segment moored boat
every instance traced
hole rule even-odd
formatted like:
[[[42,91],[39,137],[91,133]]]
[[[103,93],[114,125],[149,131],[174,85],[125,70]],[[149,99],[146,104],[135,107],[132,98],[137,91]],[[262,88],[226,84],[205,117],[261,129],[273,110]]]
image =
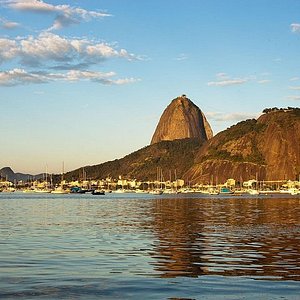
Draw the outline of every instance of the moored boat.
[[[163,194],[163,190],[159,189],[154,189],[156,190],[152,190],[148,193],[155,195],[159,195]]]
[[[93,190],[91,194],[94,195],[105,195],[105,191],[103,190]]]
[[[233,194],[233,191],[226,187],[222,187],[220,190],[220,194]]]
[[[259,195],[259,191],[255,189],[248,189],[247,192],[248,194],[253,195]]]
[[[68,194],[69,192],[70,191],[66,190],[60,186],[51,191],[52,194]]]

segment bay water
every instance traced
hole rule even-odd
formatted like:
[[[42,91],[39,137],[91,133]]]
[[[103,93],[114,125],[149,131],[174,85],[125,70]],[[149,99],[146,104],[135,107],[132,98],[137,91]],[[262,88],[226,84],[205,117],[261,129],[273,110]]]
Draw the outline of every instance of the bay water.
[[[14,193],[0,193],[0,298],[5,299],[300,299],[300,197],[274,196],[243,197],[237,196],[205,196],[198,194],[163,195],[135,194],[108,194],[100,196],[74,194],[62,195]]]

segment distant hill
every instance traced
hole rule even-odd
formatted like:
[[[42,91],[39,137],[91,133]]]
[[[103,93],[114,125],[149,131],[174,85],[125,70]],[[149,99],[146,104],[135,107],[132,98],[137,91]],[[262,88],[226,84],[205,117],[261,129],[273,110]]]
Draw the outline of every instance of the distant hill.
[[[195,158],[195,163],[185,175],[186,178],[191,178],[195,182],[223,182],[230,177],[240,181],[258,178],[260,180],[278,180],[287,179],[294,180],[299,178],[300,170],[300,108],[288,109],[266,109],[264,114],[256,120],[254,119],[243,121],[218,134],[210,140],[200,149]]]
[[[83,168],[88,179],[103,179],[107,177],[118,178],[120,175],[129,178],[136,178],[142,180],[156,180],[157,176],[157,168],[160,167],[162,171],[165,180],[169,179],[171,170],[172,181],[174,178],[175,170],[179,179],[187,170],[191,168],[194,162],[194,156],[198,151],[201,145],[200,141],[197,139],[181,139],[183,140],[163,141],[143,148],[128,155],[123,158],[93,166],[87,166]],[[65,174],[65,178],[69,180],[80,178],[82,173],[82,168],[81,168]]]
[[[176,98],[172,101],[164,111],[161,117],[151,140],[151,144],[167,140],[172,140],[188,138],[193,138],[197,139],[201,142],[203,142],[211,138],[212,138],[213,134],[212,130],[205,116],[201,110],[189,99],[184,95]]]
[[[16,173],[9,167],[5,167],[1,169],[0,170],[0,175],[3,179],[7,179],[12,182],[17,181],[26,181],[30,179],[38,179],[36,180],[43,178],[43,174],[33,175],[30,174]]]

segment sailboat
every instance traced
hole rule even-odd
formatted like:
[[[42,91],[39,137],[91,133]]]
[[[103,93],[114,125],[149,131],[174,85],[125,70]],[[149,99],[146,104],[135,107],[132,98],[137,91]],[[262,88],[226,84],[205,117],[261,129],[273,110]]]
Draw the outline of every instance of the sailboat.
[[[61,182],[60,186],[56,187],[55,189],[50,192],[53,194],[68,194],[69,192],[69,191],[64,189],[63,184],[64,167],[64,162],[63,161],[62,167]]]
[[[159,195],[163,194],[162,185],[162,171],[158,166],[157,171],[157,182],[160,182],[160,188],[156,187],[155,189],[150,191],[149,193],[155,195]]]
[[[37,188],[33,191],[36,193],[51,193],[51,190],[48,185],[48,177],[47,179],[48,171],[48,166],[46,165],[45,181],[45,186],[42,188]]]

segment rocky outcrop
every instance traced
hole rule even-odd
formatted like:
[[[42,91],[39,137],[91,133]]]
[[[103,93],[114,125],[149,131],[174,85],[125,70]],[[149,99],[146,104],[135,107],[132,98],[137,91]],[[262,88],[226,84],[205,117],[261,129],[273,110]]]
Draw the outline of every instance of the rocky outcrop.
[[[194,165],[184,176],[195,182],[224,182],[229,178],[233,178],[238,181],[243,181],[256,178],[259,180],[283,180],[287,179],[294,180],[299,178],[300,170],[300,109],[289,109],[285,110],[274,111],[264,114],[257,119],[248,120],[241,122],[218,134],[214,137],[201,148],[196,156]]]
[[[184,95],[175,99],[168,106],[163,113],[157,126],[154,134],[151,141],[151,145],[157,143],[161,141],[181,139],[190,138],[195,138],[202,142],[206,141],[212,138],[213,134],[212,130],[205,116],[201,110],[190,100]]]

